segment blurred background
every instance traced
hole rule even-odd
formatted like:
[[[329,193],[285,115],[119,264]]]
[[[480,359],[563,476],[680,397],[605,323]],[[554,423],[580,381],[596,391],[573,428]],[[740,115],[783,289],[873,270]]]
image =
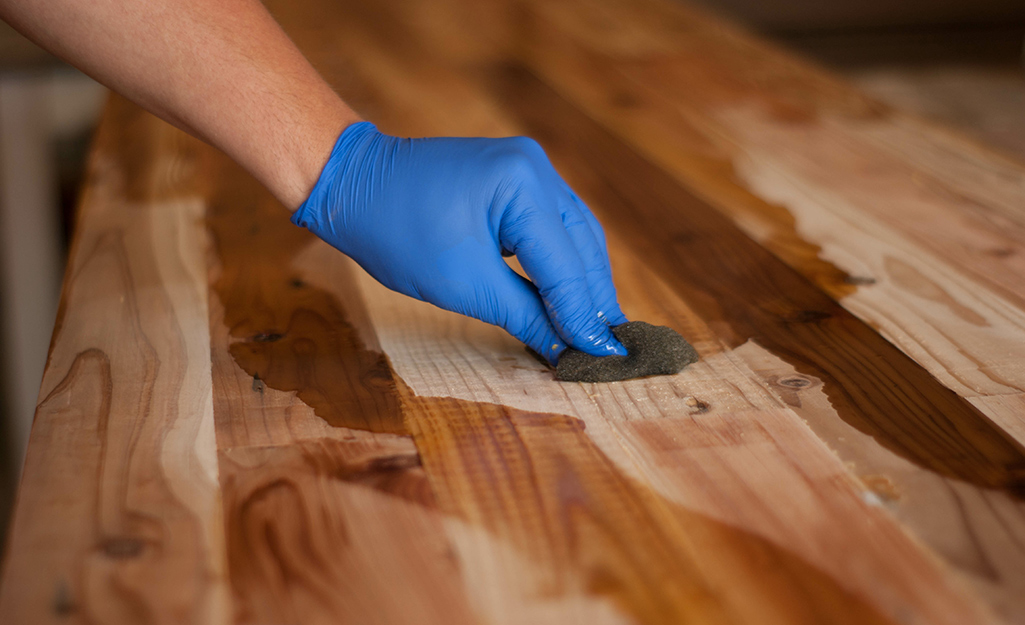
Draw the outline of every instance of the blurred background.
[[[106,89],[41,50],[0,22],[0,530],[4,536],[27,440],[58,301],[69,235],[74,225],[74,207],[91,136],[106,96]],[[701,4],[838,71],[878,99],[946,123],[1025,162],[1025,0],[691,0]]]

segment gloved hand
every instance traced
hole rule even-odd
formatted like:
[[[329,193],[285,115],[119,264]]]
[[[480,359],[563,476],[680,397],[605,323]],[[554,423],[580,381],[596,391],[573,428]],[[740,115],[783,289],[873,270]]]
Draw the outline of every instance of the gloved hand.
[[[554,364],[567,345],[593,355],[627,355],[608,328],[626,321],[616,299],[603,231],[595,217],[559,176],[538,144],[529,138],[445,138],[405,139],[382,134],[370,122],[360,122],[345,128],[309,197],[292,216],[293,223],[306,228],[359,263],[371,275],[392,290],[500,326]],[[503,261],[502,254],[515,254],[531,281],[522,278]]]

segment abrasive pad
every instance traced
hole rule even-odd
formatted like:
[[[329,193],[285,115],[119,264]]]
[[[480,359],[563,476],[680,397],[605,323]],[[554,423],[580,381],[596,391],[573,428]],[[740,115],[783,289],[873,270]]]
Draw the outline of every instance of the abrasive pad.
[[[556,368],[556,378],[563,381],[610,382],[654,375],[669,375],[677,373],[690,364],[698,361],[697,351],[678,333],[669,327],[652,325],[642,321],[631,321],[612,328],[612,332],[627,350],[628,356],[610,356],[598,357],[570,348],[561,355]]]

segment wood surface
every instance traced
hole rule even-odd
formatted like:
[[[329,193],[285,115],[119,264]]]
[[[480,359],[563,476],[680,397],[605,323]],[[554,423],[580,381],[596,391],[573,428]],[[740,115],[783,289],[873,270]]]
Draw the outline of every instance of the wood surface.
[[[230,615],[230,608],[214,427],[203,220],[204,204],[195,187],[197,143],[118,98],[109,103],[96,138],[69,265],[12,524],[0,597],[0,619],[5,623],[81,622],[86,623],[177,622],[220,623]]]
[[[345,257],[288,223],[287,212],[230,160],[114,97],[96,141],[0,589],[0,620],[6,622],[467,623],[1025,623],[1025,266],[1025,167],[949,131],[875,103],[825,72],[686,6],[661,0],[580,0],[324,2],[270,2],[272,12],[329,81],[383,131],[410,136],[530,134],[605,224],[620,300],[628,317],[675,327],[695,345],[703,359],[678,375],[607,384],[561,383],[501,330],[389,292]]]

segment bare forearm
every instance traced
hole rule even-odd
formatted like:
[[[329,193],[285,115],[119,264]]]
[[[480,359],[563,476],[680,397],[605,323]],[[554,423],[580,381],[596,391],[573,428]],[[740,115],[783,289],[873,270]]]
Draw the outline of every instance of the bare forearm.
[[[342,101],[318,75],[257,0],[88,0],[0,0],[0,16],[39,44],[164,119],[222,149],[259,179],[290,209],[298,207],[313,186],[341,129],[360,118]]]

